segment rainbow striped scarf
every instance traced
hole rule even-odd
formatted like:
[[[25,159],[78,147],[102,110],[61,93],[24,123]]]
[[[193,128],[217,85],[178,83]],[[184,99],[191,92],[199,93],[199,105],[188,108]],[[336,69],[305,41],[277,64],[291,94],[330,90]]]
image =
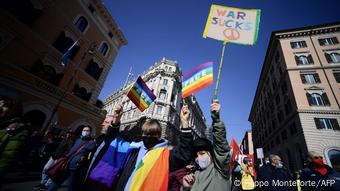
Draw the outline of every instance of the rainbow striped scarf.
[[[138,165],[134,176],[131,183],[129,191],[148,191],[152,190],[163,191],[168,191],[169,165],[169,150],[165,148],[157,148],[148,152],[146,156],[140,161]]]

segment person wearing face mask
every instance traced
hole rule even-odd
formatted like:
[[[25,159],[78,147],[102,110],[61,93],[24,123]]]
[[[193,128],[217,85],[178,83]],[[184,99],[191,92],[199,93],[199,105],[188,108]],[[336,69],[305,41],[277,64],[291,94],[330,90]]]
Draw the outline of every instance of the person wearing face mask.
[[[183,177],[183,185],[182,190],[203,191],[201,190],[227,191],[231,188],[229,179],[230,175],[229,168],[230,155],[229,151],[230,151],[228,143],[226,139],[226,131],[224,123],[220,119],[220,105],[218,100],[214,100],[210,108],[212,116],[213,138],[213,144],[207,139],[203,138],[199,138],[194,140],[193,147],[193,152],[196,164],[200,167],[195,173],[189,174]]]
[[[264,165],[264,166],[260,168],[258,175],[257,180],[260,181],[268,182],[268,186],[263,186],[258,188],[261,190],[266,191],[287,191],[296,190],[296,187],[292,186],[278,186],[273,183],[273,181],[287,182],[292,181],[294,180],[292,175],[289,171],[283,164],[280,157],[278,155],[272,154],[269,156],[270,164],[268,165]]]
[[[307,156],[307,167],[302,170],[300,178],[301,182],[305,182],[309,181],[313,182],[320,183],[318,187],[314,186],[301,186],[302,191],[331,191],[340,190],[340,177],[339,173],[329,166],[325,164],[323,160],[323,156],[322,156],[316,152],[312,151],[310,151]],[[326,183],[328,182],[332,184],[320,184],[322,183]]]
[[[81,190],[88,163],[88,159],[90,155],[95,149],[95,143],[92,138],[91,135],[91,127],[87,126],[84,126],[81,133],[80,137],[76,140],[74,144],[70,150],[67,155],[72,157],[69,159],[68,166],[68,172],[67,183],[67,190],[70,191],[74,191]],[[56,183],[53,179],[53,182],[49,185],[48,190],[49,191],[53,191],[57,190],[60,185],[62,184],[63,180]]]
[[[123,190],[127,191],[132,190],[168,190],[168,181],[169,173],[177,170],[183,167],[190,162],[192,150],[191,151],[192,141],[192,132],[188,121],[190,112],[187,105],[184,104],[181,111],[180,117],[182,126],[178,144],[170,150],[168,148],[168,140],[161,138],[162,132],[162,127],[158,120],[150,119],[145,122],[142,127],[142,141],[130,143],[137,148],[134,152],[132,152],[125,166],[120,179],[116,186],[116,191]]]

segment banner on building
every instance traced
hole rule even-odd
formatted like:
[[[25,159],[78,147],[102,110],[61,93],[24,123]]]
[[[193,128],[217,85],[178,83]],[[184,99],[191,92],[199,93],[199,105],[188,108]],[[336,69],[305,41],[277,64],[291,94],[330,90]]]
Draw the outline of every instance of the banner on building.
[[[146,84],[141,77],[138,77],[137,81],[135,83],[129,90],[127,94],[128,98],[135,104],[138,109],[142,112],[150,106],[152,102],[156,99],[156,97]]]
[[[185,98],[191,95],[212,84],[213,82],[213,62],[208,62],[198,66],[188,73],[187,74],[183,76],[182,83],[182,97]]]
[[[260,18],[261,11],[258,9],[242,9],[230,7],[216,5],[212,5],[210,11],[204,31],[203,36],[205,38],[207,37],[222,41],[246,45],[254,45],[256,42],[258,34]]]

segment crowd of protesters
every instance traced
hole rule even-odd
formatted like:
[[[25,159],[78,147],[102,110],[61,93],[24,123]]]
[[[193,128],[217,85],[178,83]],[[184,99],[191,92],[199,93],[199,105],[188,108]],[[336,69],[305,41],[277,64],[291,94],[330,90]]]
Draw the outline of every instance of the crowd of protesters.
[[[209,190],[228,190],[237,191],[244,190],[285,191],[300,190],[304,191],[325,190],[340,190],[340,178],[339,173],[324,163],[322,156],[315,152],[308,152],[306,167],[297,176],[293,176],[283,164],[279,155],[270,154],[264,164],[255,172],[253,161],[246,156],[240,164],[236,161],[230,161],[230,151],[226,136],[226,128],[220,117],[221,104],[215,99],[210,108],[212,119],[213,141],[203,138],[193,139],[192,129],[189,125],[190,110],[185,103],[182,108],[180,114],[181,125],[177,145],[169,145],[168,140],[162,138],[162,127],[158,120],[142,117],[135,126],[129,129],[120,130],[120,122],[123,112],[122,104],[116,107],[113,114],[106,117],[102,124],[100,137],[93,138],[91,134],[91,127],[87,126],[82,127],[81,135],[76,135],[71,129],[58,135],[50,131],[43,137],[22,118],[22,107],[20,102],[2,97],[0,101],[0,181],[5,180],[6,173],[10,172],[24,153],[31,158],[37,157],[40,164],[39,167],[42,171],[41,181],[33,189],[55,191],[67,180],[67,190],[72,191],[82,190],[86,191],[113,190],[133,191],[138,190],[169,190],[173,191],[188,190],[198,191]],[[273,180],[277,180],[285,182],[294,181],[324,181],[329,183],[318,186],[280,186],[272,184]],[[23,165],[27,164],[30,160],[23,160]],[[255,182],[268,182],[269,184],[259,184]],[[228,165],[233,162],[233,169]]]

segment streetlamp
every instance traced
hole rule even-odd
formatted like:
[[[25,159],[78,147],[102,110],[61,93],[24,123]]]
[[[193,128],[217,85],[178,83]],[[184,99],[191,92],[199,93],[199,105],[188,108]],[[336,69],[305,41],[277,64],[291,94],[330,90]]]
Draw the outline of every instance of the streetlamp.
[[[44,135],[50,130],[52,121],[62,102],[66,96],[72,82],[78,72],[79,69],[81,64],[82,64],[88,54],[93,55],[96,47],[97,46],[95,42],[92,42],[89,46],[89,47],[83,54],[80,60],[80,63],[76,65],[76,68],[74,73],[71,77],[71,78],[68,82],[65,89],[62,94],[57,103],[53,109],[48,121],[45,126],[41,129],[40,133]]]

